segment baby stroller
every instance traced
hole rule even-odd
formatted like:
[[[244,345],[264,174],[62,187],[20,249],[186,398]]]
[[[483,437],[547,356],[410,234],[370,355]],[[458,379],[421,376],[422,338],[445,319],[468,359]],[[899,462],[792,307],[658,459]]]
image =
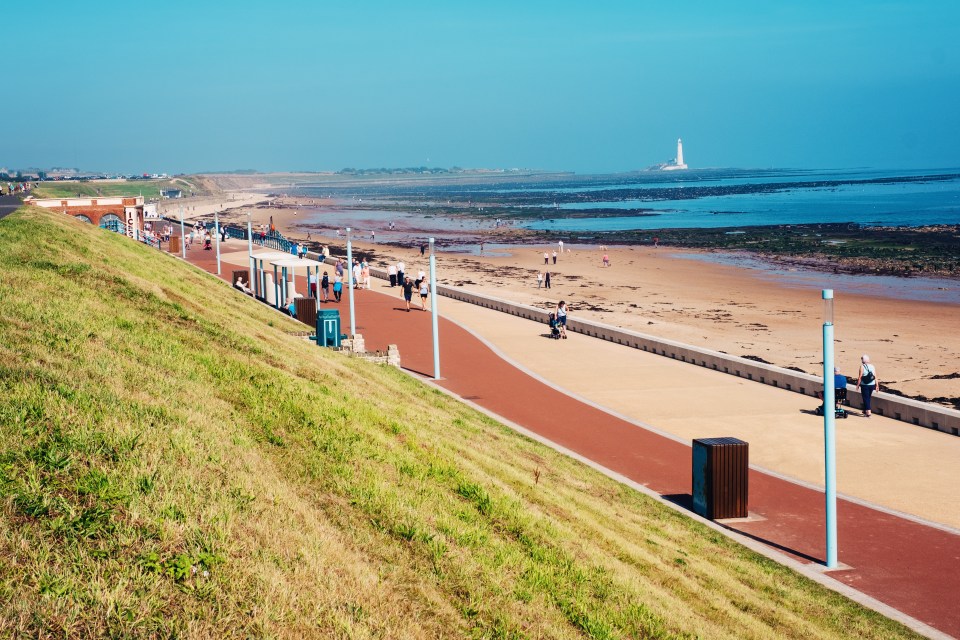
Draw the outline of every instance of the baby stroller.
[[[554,339],[559,339],[561,336],[560,328],[559,327],[559,323],[556,317],[555,313],[550,313],[548,322],[551,330],[551,334],[550,337]]]
[[[835,418],[846,419],[848,415],[842,405],[847,403],[847,391],[846,387],[837,387],[835,390]],[[820,416],[824,415],[824,405],[822,404],[815,409],[816,415]]]

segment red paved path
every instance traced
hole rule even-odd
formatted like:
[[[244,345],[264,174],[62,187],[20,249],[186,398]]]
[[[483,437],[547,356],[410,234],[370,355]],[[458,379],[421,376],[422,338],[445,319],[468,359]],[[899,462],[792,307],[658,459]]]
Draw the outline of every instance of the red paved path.
[[[469,332],[440,317],[441,385],[454,393],[684,505],[690,505],[691,477],[691,447],[651,432],[578,401],[510,365]],[[960,592],[960,536],[840,499],[838,503],[839,561],[850,569],[830,572],[830,576],[945,633],[960,638],[960,608],[953,602]],[[805,562],[822,564],[825,553],[823,493],[751,469],[749,503],[751,513],[764,517],[761,521],[733,524],[728,527]],[[363,335],[368,350],[385,350],[388,344],[398,344],[403,368],[432,378],[433,372],[431,316],[419,310],[406,312],[398,289],[384,288],[383,281],[375,279],[373,291],[356,291],[357,333]],[[193,248],[187,258],[211,272],[216,270],[214,252]],[[346,290],[340,307],[344,334],[349,332],[349,304]],[[237,267],[223,263],[224,279]],[[303,278],[298,279],[297,291],[307,291]]]

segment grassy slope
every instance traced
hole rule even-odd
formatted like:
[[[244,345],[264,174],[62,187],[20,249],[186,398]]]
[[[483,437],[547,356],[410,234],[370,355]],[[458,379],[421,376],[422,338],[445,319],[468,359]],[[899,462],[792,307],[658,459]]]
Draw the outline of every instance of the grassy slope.
[[[328,353],[287,334],[301,327],[169,256],[50,212],[26,209],[0,222],[0,601],[0,635],[60,636],[455,637],[795,637],[800,638],[909,637],[913,634],[595,472],[523,437],[396,371]]]
[[[191,187],[197,195],[202,195],[207,191],[196,178],[176,178],[168,180],[103,181],[52,181],[42,182],[32,191],[32,195],[39,198],[73,197],[122,196],[135,196],[142,195],[149,200],[159,198],[160,189],[178,189],[185,190],[187,196]]]

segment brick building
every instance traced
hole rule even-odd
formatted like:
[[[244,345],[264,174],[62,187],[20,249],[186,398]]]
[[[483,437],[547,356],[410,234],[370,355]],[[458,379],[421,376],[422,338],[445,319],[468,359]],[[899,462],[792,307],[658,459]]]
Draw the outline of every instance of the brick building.
[[[130,197],[63,198],[49,198],[45,199],[27,198],[24,203],[51,209],[57,209],[82,221],[103,227],[122,228],[128,236],[135,237],[143,231],[144,213],[144,198],[140,196]]]

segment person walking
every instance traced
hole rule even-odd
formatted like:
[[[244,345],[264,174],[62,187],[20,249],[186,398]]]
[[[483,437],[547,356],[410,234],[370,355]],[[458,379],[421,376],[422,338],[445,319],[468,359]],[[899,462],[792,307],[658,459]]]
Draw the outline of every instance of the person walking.
[[[403,287],[405,280],[405,275],[404,273],[405,269],[405,265],[403,261],[399,260],[396,265],[397,269],[397,277],[398,283]]]
[[[390,287],[397,287],[397,270],[396,265],[390,264],[388,267],[388,272],[390,284]]]
[[[404,297],[406,305],[406,311],[410,313],[410,303],[411,303],[414,285],[409,277],[405,277],[402,288],[403,297]]]
[[[559,240],[558,243],[559,253],[563,254],[564,242],[561,240]]]
[[[544,264],[549,264],[549,254],[545,251],[543,254]]]
[[[872,394],[879,389],[879,382],[876,376],[876,369],[870,362],[870,357],[866,354],[861,357],[861,363],[858,374],[856,386],[860,391],[863,399],[864,409],[864,415],[867,419],[871,417],[871,406]]]
[[[324,271],[320,284],[320,288],[322,293],[323,298],[323,302],[329,301],[329,297],[330,281],[327,271]]]
[[[421,309],[425,311],[426,309],[426,302],[429,292],[429,283],[424,279],[420,281],[419,287],[419,291],[421,302]]]
[[[543,273],[538,271],[537,278],[537,288],[540,289],[543,283],[543,279],[544,279]]]
[[[335,302],[340,303],[341,301],[343,284],[342,283],[342,279],[340,275],[335,275],[334,280],[333,287],[333,291]]]
[[[550,272],[545,272],[544,282],[546,290],[551,288],[551,276]]]
[[[561,338],[566,339],[567,310],[566,308],[565,301],[560,301],[555,312],[560,331]]]
[[[557,262],[557,257],[558,255],[556,249],[552,254],[552,258],[553,264],[556,264]]]
[[[318,299],[317,281],[317,277],[316,273],[311,273],[308,279],[308,283],[309,295],[315,299]]]

